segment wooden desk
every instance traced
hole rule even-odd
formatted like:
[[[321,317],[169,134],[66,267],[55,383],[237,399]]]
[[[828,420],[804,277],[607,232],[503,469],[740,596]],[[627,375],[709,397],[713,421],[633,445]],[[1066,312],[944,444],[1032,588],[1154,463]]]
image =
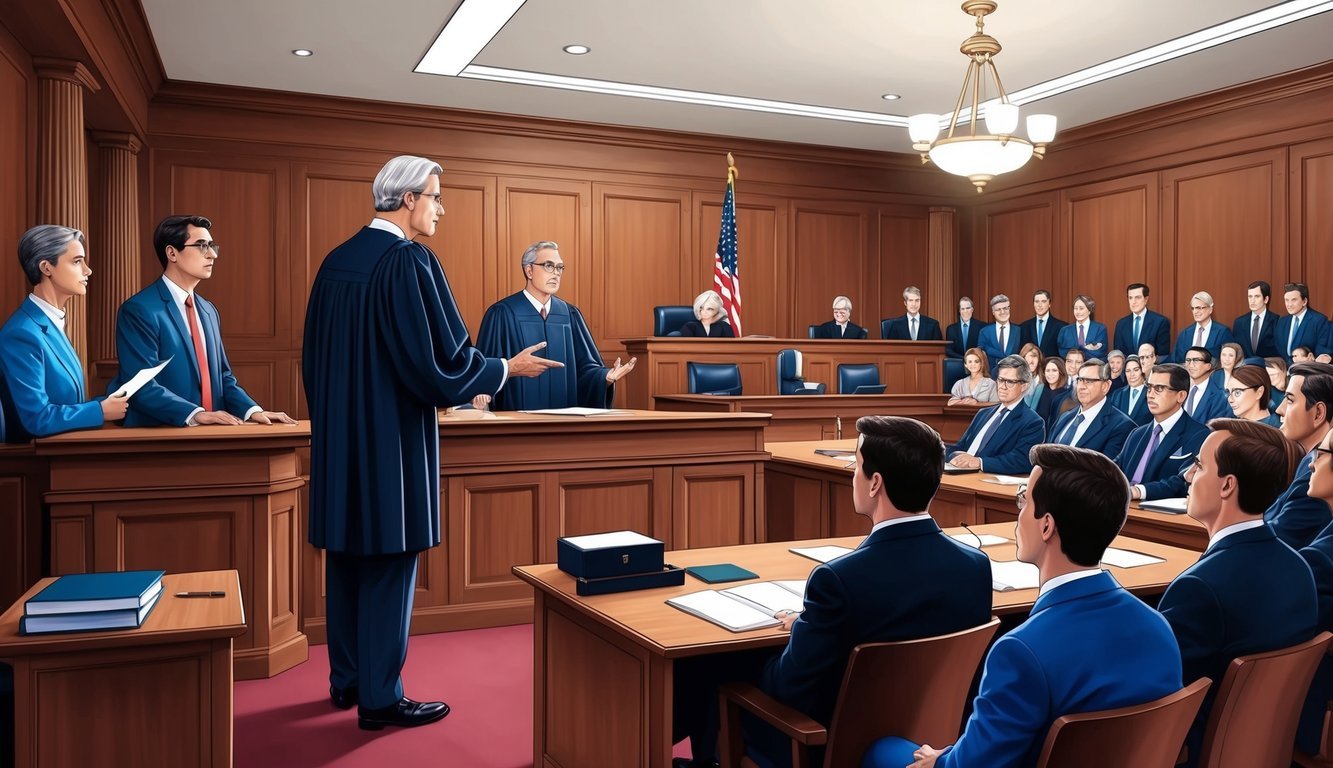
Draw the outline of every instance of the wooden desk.
[[[951,443],[960,439],[980,406],[972,405],[948,406],[949,394],[817,395],[788,396],[774,395],[713,396],[681,394],[654,396],[655,409],[661,411],[745,412],[767,413],[774,417],[765,431],[766,442],[837,439],[835,417],[841,417],[844,434],[855,434],[855,419],[868,415],[898,415],[918,418],[937,430],[945,441]]]
[[[54,580],[44,578],[0,617],[0,661],[13,666],[15,694],[15,765],[19,768],[73,768],[117,764],[147,768],[230,767],[232,763],[232,642],[247,631],[236,570],[170,574],[164,578],[164,593],[142,628],[134,630],[18,636],[24,601]],[[226,590],[226,598],[176,599],[174,591]]]
[[[8,606],[42,576],[43,542],[43,511],[42,498],[48,484],[48,467],[46,459],[37,456],[32,445],[0,444],[0,606]]]
[[[827,536],[863,535],[869,531],[869,522],[854,512],[851,496],[852,469],[845,467],[848,463],[813,453],[818,448],[838,448],[854,453],[856,439],[837,441],[817,441],[770,443],[766,446],[773,456],[765,472],[767,507],[766,529],[769,541]],[[1018,517],[1014,503],[1017,487],[986,482],[994,474],[972,473],[960,475],[945,475],[931,507],[932,516],[942,525],[1014,522]],[[1203,526],[1190,517],[1140,509],[1137,502],[1131,503],[1123,535],[1202,552],[1209,538]]]
[[[308,659],[308,643],[300,628],[299,559],[302,515],[298,493],[304,483],[298,471],[297,450],[309,447],[309,422],[294,425],[205,426],[186,428],[107,428],[63,434],[35,441],[35,454],[49,462],[49,488],[44,497],[50,513],[50,566],[52,574],[148,569],[179,573],[210,569],[238,571],[244,601],[250,608],[250,626],[237,642],[236,675],[241,679],[272,676]]]
[[[566,417],[504,412],[483,420],[448,416],[440,418],[442,544],[421,555],[411,632],[424,633],[530,622],[532,593],[511,572],[512,566],[555,560],[558,537],[629,528],[683,549],[763,541],[764,429],[770,418],[764,413],[673,413],[642,411],[610,416]],[[306,544],[303,555],[305,630],[318,643],[325,637],[322,552]]]
[[[534,615],[534,765],[565,768],[600,768],[604,766],[644,766],[664,768],[671,762],[673,660],[681,657],[785,645],[788,634],[773,628],[734,633],[665,605],[665,599],[709,587],[688,576],[684,586],[584,598],[576,596],[573,579],[553,565],[515,566],[514,572],[534,588],[536,599]],[[736,563],[755,572],[764,580],[806,578],[817,563],[789,552],[790,542],[668,553],[667,562],[682,566],[722,562]],[[1164,558],[1166,562],[1132,569],[1108,568],[1120,583],[1138,595],[1156,595],[1198,558],[1195,552],[1121,536],[1114,545]],[[1037,597],[1036,588],[992,594],[995,614],[1026,613]],[[985,549],[995,560],[1014,560],[1013,541]],[[995,524],[973,529],[1012,539],[1013,525]],[[804,545],[832,543],[855,547],[862,537],[800,542]]]
[[[799,339],[729,339],[666,337],[625,339],[627,353],[638,358],[637,370],[620,383],[625,392],[617,394],[617,406],[642,409],[652,408],[655,396],[688,393],[687,362],[735,363],[740,366],[744,395],[777,395],[776,356],[783,349],[799,349],[803,357],[803,376],[806,381],[826,383],[830,392],[837,392],[837,364],[874,364],[880,368],[880,379],[891,393],[935,394],[941,391],[945,342],[821,340]]]

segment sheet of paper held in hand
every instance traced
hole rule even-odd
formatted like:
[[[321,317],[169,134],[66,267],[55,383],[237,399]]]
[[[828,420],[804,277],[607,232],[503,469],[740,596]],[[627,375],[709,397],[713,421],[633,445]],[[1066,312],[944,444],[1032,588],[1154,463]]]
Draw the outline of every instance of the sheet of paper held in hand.
[[[131,397],[160,372],[172,361],[171,357],[155,366],[142,369],[113,394],[119,396]]]

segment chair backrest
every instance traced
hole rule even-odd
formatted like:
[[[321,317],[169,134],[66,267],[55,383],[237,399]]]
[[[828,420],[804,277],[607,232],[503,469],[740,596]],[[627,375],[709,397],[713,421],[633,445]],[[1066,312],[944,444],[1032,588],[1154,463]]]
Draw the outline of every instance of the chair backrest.
[[[816,334],[819,327],[819,324],[808,324],[808,338],[812,339],[816,338]]]
[[[1290,766],[1298,718],[1314,673],[1333,635],[1326,631],[1304,643],[1274,651],[1237,657],[1228,667],[1210,713],[1198,765],[1203,768]]]
[[[962,359],[945,358],[944,362],[943,371],[943,393],[951,393],[955,383],[968,375]]]
[[[880,384],[878,365],[873,364],[839,364],[838,369],[838,394],[852,394],[857,386],[868,385],[876,385]]]
[[[881,319],[881,339],[887,339],[889,338],[888,334],[892,319]]]
[[[1055,720],[1048,733],[1036,768],[1119,768],[1123,766],[1155,766],[1163,768],[1174,766],[1188,732],[1211,684],[1209,678],[1201,678],[1188,686],[1167,696],[1143,704],[1115,709],[1061,716]]]
[[[951,634],[908,641],[860,644],[852,650],[830,725],[824,768],[859,767],[862,756],[875,740],[887,734],[898,735],[918,743],[951,744],[958,738],[968,693],[984,653],[1000,624],[994,616],[989,623]],[[930,691],[928,696],[919,696],[910,692]]]
[[[679,330],[685,323],[695,319],[693,307],[688,305],[654,306],[654,315],[653,336],[679,335]]]
[[[778,394],[783,395],[795,394],[804,388],[802,377],[802,365],[803,361],[801,351],[794,349],[783,349],[777,353],[777,372]]]
[[[695,394],[737,395],[742,394],[742,384],[739,366],[735,364],[718,364],[687,362],[687,375],[688,393]]]

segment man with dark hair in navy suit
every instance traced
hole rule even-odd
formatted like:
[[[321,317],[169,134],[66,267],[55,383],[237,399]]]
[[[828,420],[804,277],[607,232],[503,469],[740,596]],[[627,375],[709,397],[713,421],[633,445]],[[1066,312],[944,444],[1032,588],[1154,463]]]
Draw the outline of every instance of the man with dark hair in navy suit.
[[[1249,284],[1247,291],[1247,300],[1250,311],[1238,316],[1232,325],[1232,336],[1244,351],[1244,357],[1272,357],[1281,355],[1274,341],[1274,330],[1279,317],[1267,309],[1271,298],[1271,286],[1267,281],[1257,280]]]
[[[1304,283],[1287,283],[1284,289],[1284,303],[1288,313],[1276,323],[1275,338],[1279,354],[1285,357],[1289,365],[1293,363],[1293,350],[1303,346],[1317,355],[1323,345],[1328,319],[1321,313],[1309,307],[1309,289]]]
[[[1118,456],[1128,435],[1134,430],[1135,424],[1128,416],[1111,406],[1107,399],[1111,383],[1109,378],[1110,366],[1105,361],[1087,360],[1081,367],[1073,385],[1074,393],[1081,407],[1065,412],[1056,422],[1049,436],[1051,442],[1096,451],[1113,458]]]
[[[1238,656],[1277,650],[1310,640],[1316,633],[1318,616],[1315,584],[1309,567],[1297,552],[1277,538],[1263,520],[1262,513],[1287,486],[1301,457],[1301,448],[1270,425],[1244,419],[1215,419],[1207,425],[1212,429],[1184,476],[1189,485],[1187,514],[1202,523],[1211,539],[1199,561],[1179,575],[1163,594],[1158,608],[1171,626],[1180,648],[1185,682],[1208,676],[1213,682],[1187,738],[1189,765],[1197,764],[1209,712],[1229,663]]]
[[[1017,355],[1011,355],[1000,360],[997,365],[996,382],[999,400],[999,406],[978,411],[962,438],[948,449],[948,463],[960,469],[974,469],[999,474],[1024,474],[1031,470],[1028,454],[1031,448],[1045,438],[1045,424],[1041,417],[1023,402],[1023,396],[1032,379],[1032,375],[1025,360]]]
[[[1151,344],[1163,356],[1160,362],[1168,362],[1165,356],[1169,354],[1171,341],[1170,322],[1166,317],[1148,308],[1150,289],[1145,283],[1133,283],[1126,288],[1130,314],[1116,321],[1113,336],[1113,347],[1119,349],[1129,351],[1139,351],[1142,344]]]
[[[1333,427],[1333,366],[1321,363],[1301,363],[1290,368],[1286,392],[1277,412],[1282,418],[1281,430],[1285,436],[1299,444],[1308,452],[1299,465],[1292,481],[1265,512],[1264,517],[1279,538],[1292,547],[1299,548],[1308,545],[1330,522],[1333,516],[1328,503],[1309,494],[1313,461],[1316,455],[1315,449]]]
[[[921,313],[921,290],[914,286],[909,286],[902,291],[906,314],[902,316],[882,321],[881,326],[882,337],[887,340],[939,341],[943,339],[938,321]]]
[[[1325,713],[1329,701],[1333,699],[1333,659],[1325,656],[1315,675],[1298,727],[1296,745],[1302,751],[1315,754],[1319,749]],[[1319,629],[1333,632],[1333,521],[1309,545],[1301,549],[1300,554],[1312,570],[1318,596],[1319,614]],[[1308,487],[1309,496],[1328,504],[1333,503],[1333,432],[1328,432],[1314,448]]]
[[[1127,415],[1136,426],[1141,426],[1150,422],[1152,418],[1147,406],[1146,387],[1147,376],[1144,371],[1143,359],[1136,355],[1129,355],[1124,366],[1126,386],[1112,392],[1108,399],[1114,407]]]
[[[1045,289],[1039,289],[1033,293],[1034,316],[1020,324],[1023,343],[1033,343],[1041,349],[1043,357],[1060,356],[1057,340],[1059,333],[1068,323],[1055,317],[1051,312],[1051,293]]]
[[[959,740],[942,750],[896,737],[883,738],[867,751],[863,768],[961,768],[1035,765],[1052,722],[1060,716],[1143,704],[1181,689],[1181,656],[1167,622],[1098,567],[1102,557],[1126,520],[1129,494],[1124,476],[1110,459],[1096,452],[1046,443],[1032,450],[1033,471],[1015,499],[1019,510],[1016,528],[1017,560],[1037,565],[1041,591],[1026,621],[996,641],[988,653],[972,713]],[[924,699],[930,692],[911,692]]]
[[[1204,424],[1214,418],[1230,418],[1234,415],[1224,390],[1224,383],[1214,381],[1214,357],[1205,347],[1189,347],[1183,360],[1185,369],[1190,375],[1191,383],[1185,400],[1184,409],[1197,423]]]
[[[695,766],[711,765],[716,742],[716,682],[749,676],[766,694],[824,724],[830,721],[852,647],[862,643],[900,641],[952,633],[986,623],[990,619],[992,582],[988,557],[976,549],[956,542],[942,532],[927,511],[943,472],[943,444],[934,429],[914,419],[890,416],[866,416],[857,420],[859,437],[852,489],[854,511],[873,522],[871,532],[855,551],[815,568],[807,582],[803,612],[777,616],[792,634],[780,655],[763,660],[762,670],[753,669],[760,659],[735,655],[705,659],[693,664],[677,662],[676,740],[690,735]],[[767,726],[746,722],[746,747],[761,754],[772,765],[790,765],[789,742]]]
[[[1187,487],[1180,473],[1194,457],[1208,432],[1204,426],[1194,421],[1182,408],[1190,382],[1190,376],[1182,366],[1168,363],[1154,367],[1147,386],[1148,405],[1153,421],[1134,430],[1126,440],[1117,462],[1123,472],[1130,479],[1132,499],[1183,498]]]
[[[986,324],[974,317],[974,301],[969,297],[963,296],[959,301],[958,321],[949,325],[946,330],[946,338],[947,344],[945,350],[946,358],[951,359],[964,360],[966,350],[977,347],[982,329]]]

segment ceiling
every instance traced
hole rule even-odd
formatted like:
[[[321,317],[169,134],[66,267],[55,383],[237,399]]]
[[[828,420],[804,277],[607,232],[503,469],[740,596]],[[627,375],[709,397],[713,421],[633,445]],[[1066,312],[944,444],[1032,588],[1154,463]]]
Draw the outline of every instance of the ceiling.
[[[974,29],[974,21],[949,0],[674,0],[527,0],[472,61],[474,65],[772,100],[899,116],[953,110],[967,64],[957,47]],[[911,152],[905,128],[416,73],[414,69],[460,4],[460,0],[227,0],[141,0],[169,79],[649,128],[897,152]],[[1212,0],[1207,3],[1179,3],[1160,0],[1042,0],[1002,0],[985,27],[1004,47],[995,62],[1010,93],[1275,5],[1261,0]],[[1063,130],[1119,114],[1324,62],[1333,33],[1333,11],[1324,13],[1024,106],[1024,110],[1055,113]],[[572,57],[560,49],[571,42],[591,46],[590,54]],[[297,47],[315,51],[308,59],[291,55]],[[899,93],[901,100],[883,101],[884,93]]]

